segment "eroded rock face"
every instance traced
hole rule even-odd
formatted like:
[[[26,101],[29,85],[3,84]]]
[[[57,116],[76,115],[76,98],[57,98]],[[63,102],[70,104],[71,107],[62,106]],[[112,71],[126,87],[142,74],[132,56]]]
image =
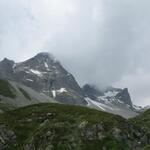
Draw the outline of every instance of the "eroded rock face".
[[[0,125],[0,150],[7,150],[7,147],[8,149],[10,145],[15,145],[16,143],[16,136],[14,132],[14,131],[11,130],[6,127],[6,125]]]
[[[88,106],[100,110],[108,112],[115,114],[118,114],[126,118],[131,118],[137,115],[138,115],[137,111],[132,103],[130,95],[127,88],[123,89],[111,87],[109,87],[105,89],[99,89],[98,87],[91,85],[87,84],[83,86],[83,90],[86,97],[85,96],[85,100],[88,102]]]
[[[60,62],[56,61],[54,57],[48,53],[39,53],[34,57],[26,61],[20,63],[16,63],[13,61],[6,59],[0,62],[0,78],[17,82],[29,87],[35,90],[40,93],[43,93],[48,96],[55,98],[59,101],[64,103],[81,105],[85,105],[87,104],[85,100],[84,99],[84,95],[81,88],[80,87],[75,79],[72,74],[71,74],[66,70],[64,68],[61,64]],[[65,94],[66,91],[69,94]]]
[[[78,150],[76,149],[82,150],[84,144],[85,146],[86,142],[91,143],[97,142],[102,149],[106,149],[107,150],[107,147],[105,142],[109,142],[110,138],[114,141],[122,143],[126,143],[128,147],[127,149],[137,150],[139,148],[147,144],[148,144],[148,135],[145,135],[144,132],[136,130],[131,126],[129,126],[129,130],[128,132],[122,131],[123,130],[117,127],[110,129],[112,130],[107,130],[103,123],[102,122],[91,125],[88,121],[84,120],[74,127],[73,131],[69,132],[67,132],[66,128],[64,123],[59,123],[55,124],[53,129],[48,129],[44,130],[40,133],[37,133],[27,145],[26,143],[25,150],[35,149],[48,150],[53,150],[57,148],[69,150]],[[58,131],[61,133],[61,132],[65,133],[65,137],[64,134],[61,138],[61,134],[59,135]]]
[[[130,96],[127,88],[123,89],[122,91],[116,95],[116,98],[120,99],[119,100],[132,107],[132,103],[131,98]]]

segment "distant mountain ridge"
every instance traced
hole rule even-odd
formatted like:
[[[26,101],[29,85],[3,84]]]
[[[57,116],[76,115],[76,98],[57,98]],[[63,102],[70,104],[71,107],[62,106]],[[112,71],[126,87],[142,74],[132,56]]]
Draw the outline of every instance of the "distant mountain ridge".
[[[104,90],[99,90],[97,87],[87,84],[83,86],[83,90],[86,96],[86,98],[85,98],[88,104],[88,106],[94,108],[102,110],[108,112],[121,115],[122,116],[126,118],[135,116],[137,111],[134,107],[132,103],[130,95],[127,88],[123,89],[115,88],[111,87],[107,88]]]
[[[17,63],[13,61],[6,58],[0,62],[0,78],[3,79],[15,82],[16,83],[24,85],[31,88],[37,92],[43,94],[56,100],[62,103],[86,106],[113,113],[121,115],[126,118],[131,117],[137,115],[136,110],[131,100],[130,95],[127,88],[123,89],[116,88],[110,87],[102,91],[95,87],[88,84],[81,88],[72,74],[67,71],[61,64],[59,61],[57,61],[53,55],[43,52],[45,53],[40,53],[33,57],[23,62]]]

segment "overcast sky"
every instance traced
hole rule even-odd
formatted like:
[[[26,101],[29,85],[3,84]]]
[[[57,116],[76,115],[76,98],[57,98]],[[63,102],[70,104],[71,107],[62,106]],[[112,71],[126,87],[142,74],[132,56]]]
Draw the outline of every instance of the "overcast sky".
[[[81,86],[85,83],[93,83],[100,87],[110,85],[123,88],[128,87],[134,103],[140,105],[150,105],[150,0],[0,0],[0,59],[6,57],[18,61],[22,61],[33,56],[37,53],[43,51],[47,51],[54,54],[71,73],[74,74]]]

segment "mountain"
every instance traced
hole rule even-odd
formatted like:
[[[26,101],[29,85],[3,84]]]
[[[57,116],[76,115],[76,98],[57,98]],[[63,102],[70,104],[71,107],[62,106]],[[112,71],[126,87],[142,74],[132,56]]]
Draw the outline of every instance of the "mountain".
[[[39,103],[46,103],[51,102],[55,103],[57,102],[53,99],[43,94],[41,94],[26,86],[10,81],[8,81],[0,79],[0,112],[6,111],[17,108],[18,107],[24,106],[31,105]]]
[[[54,98],[63,103],[73,104],[78,105],[86,105],[86,101],[84,100],[84,96],[82,90],[78,84],[73,76],[63,68],[61,64],[51,55],[48,53],[39,53],[34,57],[26,61],[20,63],[16,63],[13,61],[9,60],[5,58],[4,60],[0,62],[0,78],[20,83],[31,88],[40,93],[44,93],[46,95]]]
[[[40,104],[29,106],[0,114],[0,149],[3,150],[41,150],[138,150],[143,147],[150,143],[150,138],[149,134],[142,129],[136,126],[129,121],[117,115],[113,115],[105,112],[78,106],[65,105],[61,104]]]
[[[96,86],[92,86],[92,85],[87,84],[83,86],[83,90],[85,94],[86,98],[85,99],[87,102],[89,107],[90,107],[102,110],[108,112],[121,115],[122,116],[126,118],[133,117],[137,115],[137,111],[133,106],[130,96],[130,95],[127,88],[123,89],[116,88],[110,87],[107,88],[103,90],[99,90]]]
[[[86,106],[112,113],[120,115],[127,118],[132,117],[137,115],[137,112],[139,112],[134,105],[133,105],[127,88],[123,89],[109,87],[104,90],[99,90],[96,86],[86,85],[81,88],[72,74],[67,71],[61,64],[60,62],[56,60],[54,56],[48,53],[40,53],[35,56],[23,62],[17,63],[13,61],[6,58],[0,62],[0,78],[16,84],[23,85],[32,89],[41,95],[45,95],[61,103],[69,104]],[[20,101],[16,101],[16,103],[21,103]]]
[[[123,89],[111,87],[104,89],[100,89],[95,86],[87,84],[81,88],[73,76],[66,70],[63,67],[53,56],[47,53],[40,53],[32,58],[23,62],[17,63],[6,58],[0,62],[0,150],[38,150],[36,149],[45,150],[139,150],[143,148],[142,150],[148,150],[150,142],[150,110],[147,108],[143,108],[133,105],[130,95],[127,88]],[[125,118],[135,117],[130,119],[125,119]]]

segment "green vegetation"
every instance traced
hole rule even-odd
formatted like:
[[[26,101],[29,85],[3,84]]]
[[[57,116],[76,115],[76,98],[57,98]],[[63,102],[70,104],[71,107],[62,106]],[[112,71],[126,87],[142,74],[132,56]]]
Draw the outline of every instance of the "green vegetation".
[[[1,125],[5,125],[6,129],[3,131],[11,130],[7,133],[13,133],[14,135],[6,138],[7,150],[31,150],[29,149],[52,150],[101,150],[105,149],[110,150],[131,150],[137,142],[136,135],[137,131],[129,124],[127,120],[119,116],[83,107],[67,105],[57,104],[39,104],[30,106],[7,112],[0,115],[0,128],[1,130]],[[10,138],[15,137],[14,140]]]
[[[138,116],[129,120],[134,126],[143,130],[145,130],[145,131],[148,135],[150,139],[150,109],[142,113]],[[150,145],[147,146],[140,150],[150,150]]]
[[[131,122],[136,126],[145,130],[150,133],[150,109],[148,109],[148,110],[142,113],[138,116],[134,118],[130,119],[130,123]]]
[[[140,150],[150,150],[150,145],[147,146]]]
[[[15,109],[13,106],[6,104],[0,103],[0,110],[5,111],[3,112],[8,111]]]
[[[12,87],[8,81],[2,80],[0,78],[0,95],[5,96],[3,97],[15,98],[16,97],[15,93],[15,89]]]
[[[30,96],[29,95],[25,90],[20,87],[18,87],[21,93],[29,100],[31,100]]]

